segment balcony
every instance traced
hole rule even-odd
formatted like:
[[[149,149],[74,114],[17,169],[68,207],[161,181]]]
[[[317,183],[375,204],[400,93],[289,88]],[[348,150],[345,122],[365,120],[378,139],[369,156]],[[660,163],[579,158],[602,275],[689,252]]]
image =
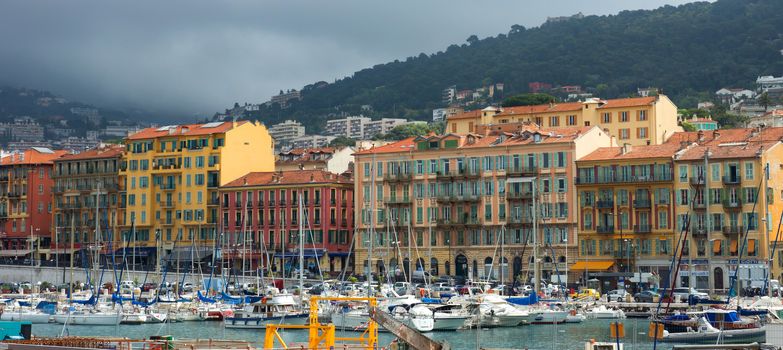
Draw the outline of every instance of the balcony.
[[[742,230],[739,226],[724,226],[722,230],[723,234],[728,236],[731,235],[739,235]]]
[[[265,202],[262,200],[261,200],[257,202],[257,207],[260,208],[264,208]]]
[[[578,185],[593,184],[604,184],[625,183],[623,184],[634,183],[665,182],[672,181],[673,177],[672,173],[653,173],[655,174],[629,176],[625,176],[618,174],[611,176],[587,177],[576,177],[574,182]]]
[[[614,226],[602,226],[598,225],[600,226],[596,226],[596,232],[599,233],[606,234],[610,234],[614,233]]]
[[[436,172],[436,179],[439,180],[447,180],[452,179],[452,178],[457,176],[456,172],[450,171],[440,171],[440,170]]]
[[[689,178],[689,183],[693,186],[701,186],[705,185],[705,177],[703,176],[693,176]]]
[[[633,204],[634,208],[639,209],[647,209],[651,208],[651,201],[648,199],[634,199]]]
[[[383,181],[388,182],[404,182],[409,181],[412,179],[412,175],[410,172],[406,173],[402,172],[397,172],[399,173],[387,173],[383,175]]]
[[[729,210],[741,210],[742,208],[742,201],[738,198],[734,199],[736,200],[725,200],[723,201],[723,205],[724,209]]]
[[[481,172],[480,169],[474,169],[476,168],[472,169],[463,169],[460,171],[460,175],[461,175],[465,178],[477,178],[481,176]]]
[[[167,191],[171,191],[176,190],[176,186],[174,183],[170,183],[166,184],[161,183],[159,186],[161,190]]]
[[[283,207],[287,206],[286,205],[286,200],[282,199],[278,202],[278,206]]]
[[[533,196],[532,191],[523,191],[519,192],[506,192],[506,196],[507,200],[529,200],[533,198]]]
[[[613,209],[614,207],[614,201],[612,200],[600,200],[596,202],[596,207],[599,209]]]
[[[507,167],[506,172],[507,176],[517,176],[534,175],[538,173],[538,167],[536,166],[517,166],[515,167],[513,166],[508,168]]]
[[[453,219],[439,219],[436,221],[436,225],[439,227],[449,227],[457,224],[457,222]]]
[[[235,208],[242,208],[242,202],[240,201],[235,201]]]
[[[160,204],[161,208],[174,208],[176,205],[177,204],[173,201],[162,201]]]
[[[470,202],[475,202],[480,201],[481,196],[475,195],[439,195],[436,200],[441,203],[445,203]]]
[[[649,224],[636,224],[638,225],[634,225],[634,233],[642,234],[645,233],[651,233],[652,231],[652,226]]]
[[[706,227],[704,226],[695,226],[691,228],[691,234],[695,237],[706,237],[708,231]]]
[[[741,182],[741,176],[722,176],[722,181],[724,185],[739,185]]]
[[[402,198],[396,197],[388,197],[384,199],[384,203],[388,205],[402,205],[411,204],[411,199],[407,197]]]
[[[340,204],[340,206],[344,208],[345,207],[347,207],[347,203],[348,204],[346,200],[342,200]]]
[[[693,209],[698,210],[705,210],[707,206],[706,204],[707,203],[702,200],[701,201],[697,201],[693,202],[692,207],[693,205]]]
[[[532,217],[526,216],[509,216],[506,220],[507,227],[508,226],[530,225],[534,222],[533,221]]]

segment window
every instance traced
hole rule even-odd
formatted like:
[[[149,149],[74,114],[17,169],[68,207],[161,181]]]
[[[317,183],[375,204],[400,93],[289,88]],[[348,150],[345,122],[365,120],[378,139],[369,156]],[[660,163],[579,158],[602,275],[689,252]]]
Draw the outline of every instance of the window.
[[[680,205],[688,205],[689,203],[689,190],[687,189],[681,189],[680,192]]]
[[[681,181],[683,181],[687,180],[688,176],[688,166],[686,165],[680,165],[678,169],[679,169],[679,176]]]
[[[583,229],[588,230],[592,229],[592,213],[590,212],[585,212],[583,216],[583,222],[584,226]]]
[[[366,177],[370,177],[370,165],[369,163],[365,163],[364,166],[364,176]]]
[[[622,111],[624,112],[620,112],[620,121],[623,122],[628,122],[628,112],[626,111]]]
[[[545,168],[549,168],[550,164],[550,153],[546,152],[541,154],[541,167],[547,169]]]
[[[567,187],[567,183],[565,178],[557,178],[557,192],[562,193],[566,192]]]
[[[664,210],[660,210],[658,213],[658,228],[661,229],[667,229],[668,227],[668,211]]]
[[[754,163],[750,162],[745,162],[745,179],[748,180],[753,180],[754,176]]]
[[[711,164],[711,180],[714,181],[719,181],[721,180],[720,175],[720,164]]]
[[[602,114],[602,123],[611,123],[612,121],[611,113],[609,112],[607,112]]]
[[[568,115],[567,118],[567,122],[569,126],[577,125],[576,124],[576,116],[574,115]]]
[[[646,121],[647,119],[647,115],[646,110],[640,110],[639,112],[638,110],[638,115],[637,119],[640,121]]]
[[[557,152],[556,155],[556,167],[561,168],[565,167],[566,165],[566,153],[564,152]]]
[[[644,139],[648,138],[648,128],[646,127],[640,127],[642,128],[637,128],[637,138]]]
[[[630,138],[629,133],[630,135],[629,129],[625,128],[627,129],[619,129],[619,138],[623,140],[629,139]]]
[[[559,126],[559,116],[552,116],[550,117],[549,126],[551,127],[555,127]]]

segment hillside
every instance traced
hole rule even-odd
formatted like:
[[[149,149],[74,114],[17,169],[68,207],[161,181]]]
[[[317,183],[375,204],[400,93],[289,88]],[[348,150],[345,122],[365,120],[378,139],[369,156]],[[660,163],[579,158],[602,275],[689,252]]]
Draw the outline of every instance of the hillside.
[[[712,92],[724,86],[750,86],[758,75],[783,74],[783,0],[720,0],[713,3],[699,2],[674,7],[667,6],[652,10],[624,11],[616,15],[584,17],[544,24],[539,27],[528,29],[515,25],[509,33],[480,40],[473,35],[466,44],[449,46],[445,51],[430,55],[424,54],[358,71],[354,75],[329,84],[321,82],[302,88],[303,99],[284,111],[275,105],[266,107],[247,116],[270,123],[295,118],[315,127],[336,113],[358,113],[362,105],[371,105],[377,115],[425,119],[430,117],[430,109],[442,106],[441,95],[444,88],[454,85],[459,89],[468,89],[498,82],[505,83],[505,95],[527,91],[529,82],[541,81],[559,85],[581,85],[606,98],[628,95],[640,87],[654,86],[661,89],[683,107],[694,105],[698,98],[708,98]]]

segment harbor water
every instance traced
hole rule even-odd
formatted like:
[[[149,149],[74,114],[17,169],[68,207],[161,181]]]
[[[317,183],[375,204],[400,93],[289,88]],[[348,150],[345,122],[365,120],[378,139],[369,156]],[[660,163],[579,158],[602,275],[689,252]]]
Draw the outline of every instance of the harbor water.
[[[463,350],[477,350],[477,342],[484,348],[545,349],[584,349],[584,343],[592,339],[599,341],[614,341],[610,336],[610,320],[590,319],[580,324],[530,325],[506,328],[496,328],[477,330],[461,330],[454,332],[431,332],[425,334],[436,340],[448,342],[452,349]],[[250,341],[261,348],[264,336],[264,330],[225,329],[222,322],[185,322],[166,324],[125,325],[113,326],[68,326],[63,333],[63,326],[58,324],[37,324],[33,326],[33,335],[44,337],[57,337],[62,334],[73,336],[120,336],[135,339],[142,339],[157,335],[171,335],[177,338],[226,339]],[[626,350],[642,350],[653,349],[653,344],[647,335],[648,321],[643,319],[625,319],[620,321],[625,325],[625,338],[621,338]],[[307,331],[289,330],[280,332],[287,343],[307,342]],[[394,336],[385,332],[379,332],[379,347],[388,347]],[[659,344],[656,349],[671,349],[671,344]],[[351,333],[355,336],[359,333]]]

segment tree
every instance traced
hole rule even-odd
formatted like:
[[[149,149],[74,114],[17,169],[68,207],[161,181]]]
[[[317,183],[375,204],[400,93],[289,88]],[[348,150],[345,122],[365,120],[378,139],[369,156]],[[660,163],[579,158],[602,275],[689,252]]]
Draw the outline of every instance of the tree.
[[[502,103],[502,107],[524,106],[545,104],[557,101],[555,97],[548,94],[540,93],[530,93],[528,94],[521,94],[512,96],[505,99]]]
[[[329,143],[329,146],[338,148],[343,147],[352,147],[356,145],[356,140],[353,139],[345,136],[338,136]]]
[[[758,103],[764,107],[766,113],[768,107],[771,103],[771,100],[767,92],[765,90],[758,98]]]
[[[429,124],[423,123],[410,123],[406,124],[397,126],[391,130],[386,134],[381,136],[382,139],[389,140],[401,140],[409,137],[418,136],[422,136],[426,135],[432,131]]]
[[[479,40],[477,36],[476,35],[472,35],[466,39],[467,42],[471,45],[472,45],[478,42]]]
[[[684,131],[691,132],[696,131],[696,127],[692,124],[688,122],[684,121],[680,123]]]

